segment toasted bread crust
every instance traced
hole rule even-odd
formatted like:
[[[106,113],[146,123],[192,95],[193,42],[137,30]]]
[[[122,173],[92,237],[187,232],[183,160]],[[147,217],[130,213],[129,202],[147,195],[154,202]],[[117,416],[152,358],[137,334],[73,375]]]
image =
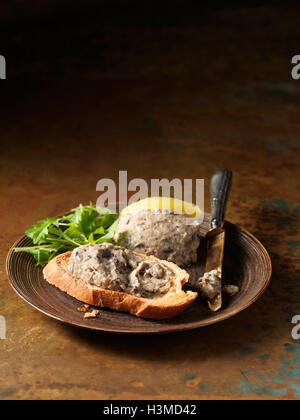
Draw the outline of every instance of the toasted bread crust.
[[[140,317],[158,319],[170,318],[180,314],[197,297],[197,293],[189,291],[185,292],[181,290],[162,300],[157,302],[148,298],[143,298],[125,293],[121,292],[98,288],[91,286],[85,281],[75,277],[67,269],[69,259],[72,252],[67,252],[54,258],[44,267],[43,274],[47,282],[57,287],[71,296],[85,303],[95,306],[104,307],[120,311],[124,311],[136,316]],[[188,281],[188,274],[173,263],[167,263],[175,272],[182,285]],[[142,257],[146,257],[141,254],[136,254]],[[154,256],[150,258],[156,259]]]

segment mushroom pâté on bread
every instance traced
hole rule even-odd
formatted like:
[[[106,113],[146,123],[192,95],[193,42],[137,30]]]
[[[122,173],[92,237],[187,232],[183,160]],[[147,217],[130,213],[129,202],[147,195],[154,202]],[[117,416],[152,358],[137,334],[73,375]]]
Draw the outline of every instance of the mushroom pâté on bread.
[[[180,314],[192,303],[197,296],[196,292],[182,290],[182,286],[188,281],[188,273],[173,263],[159,259],[153,256],[146,256],[109,243],[91,244],[80,246],[72,251],[59,255],[50,261],[44,268],[43,273],[46,281],[80,301],[92,305],[128,312],[139,317],[158,319],[170,318]]]

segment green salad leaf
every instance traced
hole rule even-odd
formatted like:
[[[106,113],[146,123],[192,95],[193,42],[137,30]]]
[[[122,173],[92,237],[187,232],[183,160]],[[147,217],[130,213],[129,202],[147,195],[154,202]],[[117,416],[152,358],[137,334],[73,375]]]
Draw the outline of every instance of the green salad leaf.
[[[61,217],[55,218],[47,218],[38,222],[31,228],[26,231],[26,235],[33,240],[33,246],[13,248],[15,252],[26,252],[31,254],[35,258],[37,265],[44,266],[54,257],[59,254],[70,251],[79,246],[90,243],[94,243],[99,244],[103,242],[110,242],[114,243],[113,239],[118,222],[118,215],[107,208],[100,207],[96,207],[91,204],[85,206],[81,204],[73,209],[67,214]]]
[[[47,218],[45,219],[40,221],[30,229],[26,231],[26,235],[33,240],[33,243],[36,244],[42,243],[45,239],[45,238],[48,233],[48,229],[51,224],[55,224],[58,220],[54,218]]]

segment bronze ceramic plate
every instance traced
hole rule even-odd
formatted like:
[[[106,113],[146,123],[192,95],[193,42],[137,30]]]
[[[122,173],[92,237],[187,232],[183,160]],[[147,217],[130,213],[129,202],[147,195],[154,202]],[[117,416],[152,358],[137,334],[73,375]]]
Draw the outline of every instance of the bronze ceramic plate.
[[[98,331],[120,333],[147,334],[177,332],[210,325],[231,317],[251,305],[265,290],[270,280],[271,274],[271,263],[268,253],[259,241],[254,236],[233,224],[225,222],[226,242],[224,258],[224,279],[225,283],[238,285],[241,291],[235,296],[224,301],[223,308],[215,313],[210,312],[202,298],[197,298],[190,307],[186,309],[184,313],[174,318],[166,320],[153,320],[140,318],[124,313],[108,309],[100,308],[100,313],[97,318],[83,319],[83,312],[79,312],[77,308],[84,305],[80,302],[46,282],[43,277],[41,268],[36,267],[33,257],[25,253],[16,253],[11,249],[7,257],[6,267],[11,286],[20,297],[36,309],[53,318],[72,325]],[[205,264],[205,253],[201,252],[202,256],[199,260],[198,264],[190,269],[191,277],[197,272],[203,272]],[[32,245],[31,239],[22,236],[12,247]],[[200,228],[203,239],[209,227],[209,219],[207,216]],[[204,248],[204,240],[201,247]]]

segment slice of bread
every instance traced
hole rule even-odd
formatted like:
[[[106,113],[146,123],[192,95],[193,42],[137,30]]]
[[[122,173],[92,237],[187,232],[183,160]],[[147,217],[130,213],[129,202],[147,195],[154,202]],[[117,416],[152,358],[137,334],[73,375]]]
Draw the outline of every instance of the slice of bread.
[[[171,318],[183,312],[186,307],[192,303],[198,294],[191,291],[183,292],[182,287],[188,280],[188,273],[173,263],[157,259],[153,256],[146,258],[160,262],[169,267],[174,274],[171,287],[165,294],[155,296],[151,298],[144,298],[122,292],[105,289],[92,285],[86,281],[74,276],[68,269],[68,263],[72,252],[67,252],[54,258],[44,267],[43,274],[46,280],[71,296],[87,304],[128,312],[139,317],[158,319]],[[147,257],[142,254],[134,253],[143,258]]]

